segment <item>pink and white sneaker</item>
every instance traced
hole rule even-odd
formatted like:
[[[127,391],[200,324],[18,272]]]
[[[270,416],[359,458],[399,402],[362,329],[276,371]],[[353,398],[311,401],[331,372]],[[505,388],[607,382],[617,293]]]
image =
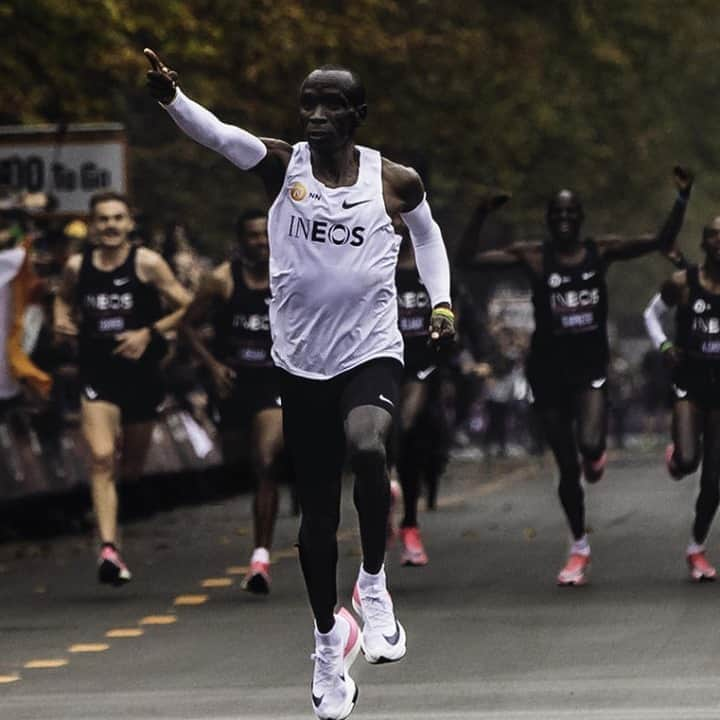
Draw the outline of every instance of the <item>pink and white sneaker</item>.
[[[375,588],[362,593],[357,582],[353,589],[352,604],[354,609],[363,622],[362,635],[362,651],[368,663],[375,664],[394,662],[403,658],[406,653],[406,631],[396,618],[390,593],[384,588]]]
[[[428,558],[422,540],[419,528],[416,525],[411,527],[400,527],[400,537],[402,545],[401,562],[403,566],[424,566],[428,564]]]
[[[261,595],[269,595],[271,582],[270,571],[270,563],[256,561],[252,561],[248,572],[245,576],[241,583],[241,588],[251,593]]]
[[[310,656],[314,663],[313,679],[311,686],[311,698],[316,717],[320,720],[343,720],[350,715],[357,701],[358,689],[349,672],[361,648],[360,629],[353,616],[344,607],[335,616],[336,627],[338,631],[339,641],[329,641],[316,634],[315,652]]]
[[[124,585],[132,579],[132,575],[127,566],[124,562],[115,546],[111,544],[104,544],[101,550],[98,561],[98,579],[100,583],[112,585],[118,587]]]
[[[580,586],[586,584],[590,561],[590,554],[585,555],[577,553],[571,553],[566,563],[557,576],[557,584],[560,586]]]
[[[607,453],[605,450],[600,457],[593,461],[584,458],[582,462],[583,474],[588,483],[596,483],[601,479],[604,473],[607,462]]]
[[[716,569],[710,564],[705,555],[704,550],[693,553],[688,553],[686,557],[690,573],[690,579],[695,582],[715,581],[717,573]]]

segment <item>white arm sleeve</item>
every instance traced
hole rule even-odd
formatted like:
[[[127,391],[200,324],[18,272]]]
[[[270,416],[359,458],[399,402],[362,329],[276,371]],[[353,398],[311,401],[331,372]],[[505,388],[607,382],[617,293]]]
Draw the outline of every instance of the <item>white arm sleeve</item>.
[[[670,309],[665,303],[659,293],[653,297],[643,313],[645,323],[648,334],[655,348],[659,349],[662,344],[668,339],[663,329],[661,322],[663,317],[668,313]]]
[[[442,302],[450,303],[450,272],[448,256],[439,226],[433,218],[425,196],[420,204],[409,212],[399,214],[408,228],[414,248],[416,262],[421,279],[428,291],[433,307]]]
[[[179,127],[190,137],[197,142],[221,154],[234,164],[244,170],[248,170],[258,165],[267,154],[267,148],[260,139],[239,127],[224,123],[204,107],[187,97],[178,87],[175,98],[167,105],[161,104]]]

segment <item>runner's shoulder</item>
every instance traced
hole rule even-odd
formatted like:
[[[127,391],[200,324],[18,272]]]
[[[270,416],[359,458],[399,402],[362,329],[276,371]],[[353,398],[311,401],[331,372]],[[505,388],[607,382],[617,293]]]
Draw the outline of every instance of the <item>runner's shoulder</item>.
[[[382,181],[386,194],[397,200],[398,204],[397,212],[408,212],[418,206],[422,201],[425,194],[424,186],[418,173],[414,168],[397,163],[382,157]]]
[[[83,257],[83,253],[78,252],[71,255],[67,260],[65,266],[65,271],[75,274],[79,272],[82,265]]]
[[[689,296],[689,290],[687,272],[686,268],[675,272],[666,280],[661,289],[661,296],[664,302],[670,306],[686,302]]]
[[[293,151],[293,145],[283,140],[271,138],[260,138],[263,143],[266,147],[268,151],[268,155],[274,157],[281,159],[287,163],[289,161]]]

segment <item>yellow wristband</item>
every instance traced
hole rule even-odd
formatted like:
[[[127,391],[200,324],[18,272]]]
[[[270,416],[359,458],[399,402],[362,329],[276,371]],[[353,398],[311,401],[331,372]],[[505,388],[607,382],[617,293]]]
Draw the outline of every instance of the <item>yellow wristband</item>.
[[[446,318],[452,321],[455,319],[453,311],[451,309],[443,307],[437,307],[432,310],[432,316],[436,316],[438,315]]]

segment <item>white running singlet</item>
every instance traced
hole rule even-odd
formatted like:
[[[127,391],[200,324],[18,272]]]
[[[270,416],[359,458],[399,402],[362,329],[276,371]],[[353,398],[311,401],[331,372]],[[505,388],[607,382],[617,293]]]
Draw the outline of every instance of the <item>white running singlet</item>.
[[[294,145],[283,187],[269,211],[268,230],[270,249],[270,322],[273,339],[272,354],[276,365],[294,375],[312,379],[328,379],[375,358],[388,357],[403,362],[403,344],[398,325],[395,272],[400,239],[394,232],[383,199],[381,154],[375,150],[357,146],[360,155],[358,181],[349,187],[328,188],[313,176],[308,143],[301,142]]]

